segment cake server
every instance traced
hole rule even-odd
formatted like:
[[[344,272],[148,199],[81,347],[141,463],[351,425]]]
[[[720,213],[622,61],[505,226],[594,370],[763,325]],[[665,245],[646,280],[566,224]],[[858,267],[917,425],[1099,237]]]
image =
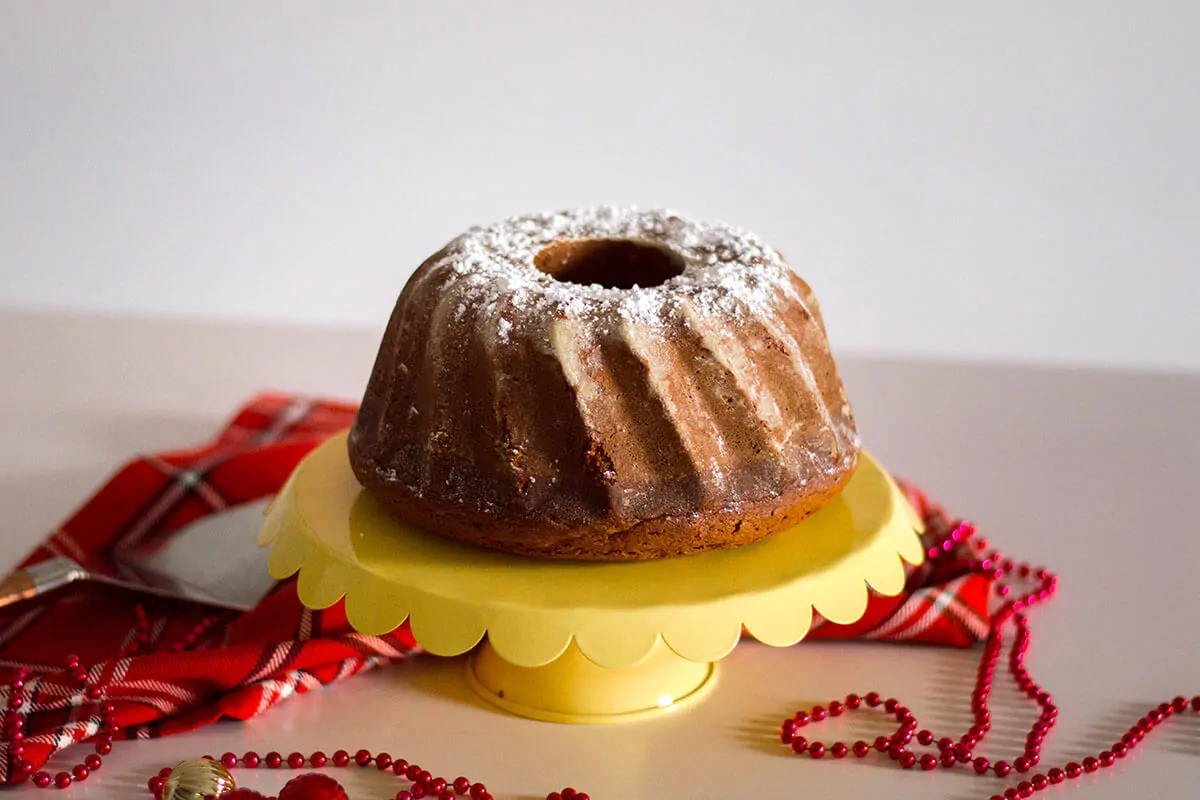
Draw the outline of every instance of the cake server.
[[[84,565],[66,556],[57,556],[11,573],[0,582],[0,607],[48,593],[79,581],[92,581],[154,596],[195,602],[219,608],[246,611],[256,606],[275,584],[267,569],[268,550],[258,546],[257,536],[271,497],[209,515],[161,539],[116,552],[109,558]]]

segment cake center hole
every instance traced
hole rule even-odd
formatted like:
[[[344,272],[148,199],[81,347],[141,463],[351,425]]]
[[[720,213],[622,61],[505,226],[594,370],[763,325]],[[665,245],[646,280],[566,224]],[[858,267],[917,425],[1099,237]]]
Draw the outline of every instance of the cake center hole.
[[[685,264],[683,258],[667,248],[637,241],[617,239],[560,240],[550,244],[535,255],[534,262],[537,269],[560,281],[583,285],[597,284],[607,288],[625,289],[657,286],[684,272]]]

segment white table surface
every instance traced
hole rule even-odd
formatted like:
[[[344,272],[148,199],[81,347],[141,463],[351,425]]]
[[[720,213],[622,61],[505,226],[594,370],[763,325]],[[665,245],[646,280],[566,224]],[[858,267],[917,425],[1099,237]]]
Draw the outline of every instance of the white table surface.
[[[1045,745],[1043,769],[1094,753],[1111,742],[1151,704],[1180,693],[1200,694],[1200,638],[1196,634],[1200,530],[1194,508],[1200,435],[1200,377],[898,362],[845,356],[839,359],[867,446],[896,474],[913,478],[951,509],[973,519],[1005,552],[1053,567],[1062,576],[1059,597],[1034,615],[1030,668],[1061,706],[1060,723]],[[461,660],[424,657],[285,702],[259,718],[150,742],[120,743],[96,777],[69,790],[74,797],[126,797],[159,767],[209,751],[381,748],[449,776],[464,773],[487,783],[499,799],[533,800],[570,783],[598,798],[808,797],[985,798],[1013,783],[958,770],[903,773],[885,759],[815,761],[791,757],[776,739],[776,724],[794,710],[857,690],[895,694],[934,730],[955,735],[969,724],[968,698],[979,652],[881,644],[806,643],[783,651],[748,643],[727,658],[716,693],[696,708],[648,722],[612,727],[557,726],[510,717],[482,705],[461,682]],[[0,311],[0,507],[4,511],[3,560],[11,565],[130,454],[200,442],[245,398],[264,387],[357,399],[374,356],[379,332],[195,324]],[[1200,790],[1200,718],[1188,715],[1169,724],[1117,767],[1046,792],[1044,798],[1195,797]],[[996,728],[981,752],[991,758],[1016,756],[1035,711],[1003,681],[993,698]],[[398,785],[373,770],[343,775],[352,798],[391,797]],[[822,729],[821,738],[875,736],[885,728],[861,716]],[[274,792],[284,773],[244,773],[243,784]]]

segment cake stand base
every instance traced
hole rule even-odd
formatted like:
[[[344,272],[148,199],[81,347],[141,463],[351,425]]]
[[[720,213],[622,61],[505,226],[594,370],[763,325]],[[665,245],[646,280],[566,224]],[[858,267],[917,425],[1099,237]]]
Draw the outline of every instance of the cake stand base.
[[[700,700],[716,686],[717,662],[697,662],[684,659],[660,644],[643,662],[631,667],[613,669],[601,667],[590,660],[573,644],[557,659],[540,667],[519,667],[501,658],[485,641],[468,659],[467,680],[472,689],[487,702],[507,712],[542,721],[581,724],[599,724],[632,721],[672,711]]]

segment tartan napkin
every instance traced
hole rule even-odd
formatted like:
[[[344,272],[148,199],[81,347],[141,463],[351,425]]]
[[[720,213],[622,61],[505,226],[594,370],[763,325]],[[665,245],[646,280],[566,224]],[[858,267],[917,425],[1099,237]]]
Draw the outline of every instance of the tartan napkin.
[[[149,598],[91,583],[0,611],[0,692],[7,703],[13,671],[23,667],[32,673],[21,691],[25,759],[39,769],[54,753],[98,734],[101,702],[113,703],[121,738],[140,739],[186,731],[226,718],[249,719],[285,699],[420,652],[406,624],[384,636],[365,636],[349,627],[341,602],[323,611],[306,610],[298,600],[294,578],[282,582],[250,613],[220,612],[184,602]],[[194,448],[141,456],[126,464],[22,563],[25,567],[59,554],[84,561],[111,548],[165,535],[205,515],[276,493],[299,461],[327,437],[349,426],[357,409],[351,404],[300,396],[261,394],[242,406],[211,442]],[[950,559],[939,560],[947,566],[910,568],[905,592],[891,598],[872,594],[863,619],[845,627],[816,618],[809,638],[889,639],[967,647],[986,635],[991,579],[955,568]],[[926,522],[930,542],[955,522],[916,488],[902,481],[901,485]],[[88,685],[101,688],[103,700],[89,700],[64,663],[74,653],[88,669]],[[10,730],[0,738],[0,783],[24,780],[12,769]]]

